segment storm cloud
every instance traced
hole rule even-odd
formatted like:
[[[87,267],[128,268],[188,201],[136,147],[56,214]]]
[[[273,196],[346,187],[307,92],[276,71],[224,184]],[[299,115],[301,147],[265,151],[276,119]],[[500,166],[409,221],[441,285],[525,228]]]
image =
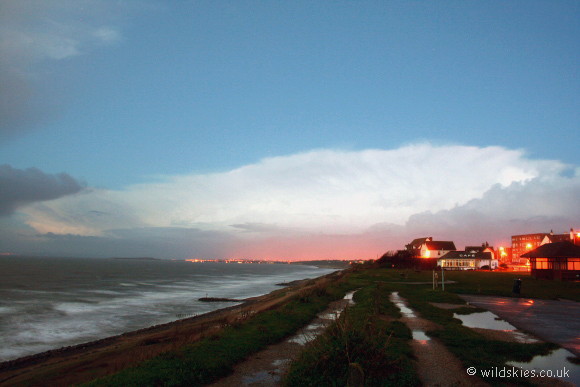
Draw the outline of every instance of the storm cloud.
[[[121,34],[116,24],[121,6],[112,1],[78,0],[21,0],[17,1],[0,0],[0,98],[0,140],[10,138],[22,130],[35,124],[51,113],[54,95],[47,99],[37,88],[37,84],[47,73],[40,68],[47,62],[58,61],[81,55],[97,47],[114,43],[121,39]]]
[[[389,150],[342,151],[334,150],[317,150],[305,153],[264,159],[259,162],[222,173],[173,176],[152,183],[129,186],[121,190],[87,189],[78,194],[28,205],[18,211],[23,222],[35,236],[26,235],[44,246],[44,250],[56,253],[68,243],[67,253],[81,255],[112,255],[114,250],[130,255],[157,254],[161,257],[215,257],[304,259],[311,258],[374,258],[388,250],[400,248],[416,237],[432,236],[438,239],[455,240],[458,246],[483,242],[502,243],[515,233],[548,231],[563,232],[570,227],[578,227],[579,211],[576,203],[580,193],[580,173],[558,161],[529,159],[522,151],[496,147],[436,146],[425,143]]]
[[[520,151],[496,147],[438,146],[419,144],[392,150],[341,151],[335,150],[318,150],[293,155],[270,158],[223,173],[171,176],[160,182],[130,186],[122,190],[94,190],[85,194],[26,209],[30,225],[40,232],[76,233],[82,235],[98,235],[110,228],[153,227],[177,227],[235,231],[246,234],[250,230],[279,228],[342,234],[363,232],[374,224],[386,222],[402,225],[413,215],[429,211],[448,210],[482,196],[495,185],[505,187],[515,182],[527,182],[539,176],[557,175],[566,168],[560,161],[530,160]],[[95,217],[91,211],[101,211],[112,215]]]
[[[0,216],[4,216],[12,214],[17,208],[31,203],[38,202],[60,198],[64,196],[80,192],[83,188],[83,185],[66,173],[54,174],[47,174],[36,168],[24,169],[26,170],[16,169],[6,164],[0,166]]]

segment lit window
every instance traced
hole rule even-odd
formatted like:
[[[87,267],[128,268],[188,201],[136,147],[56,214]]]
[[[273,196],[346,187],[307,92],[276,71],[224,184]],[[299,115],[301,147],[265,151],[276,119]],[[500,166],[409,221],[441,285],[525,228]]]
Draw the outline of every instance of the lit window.
[[[580,270],[580,258],[568,258],[567,267],[568,270]]]
[[[542,270],[544,269],[548,269],[548,259],[546,258],[536,258],[536,269]]]

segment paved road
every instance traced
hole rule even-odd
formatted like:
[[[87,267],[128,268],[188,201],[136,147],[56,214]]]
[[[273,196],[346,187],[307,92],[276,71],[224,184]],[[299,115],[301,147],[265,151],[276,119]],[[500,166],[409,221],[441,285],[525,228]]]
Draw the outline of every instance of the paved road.
[[[491,311],[517,328],[529,332],[542,339],[559,345],[580,357],[580,303],[572,301],[561,301],[518,298],[462,295],[461,297],[471,304]]]

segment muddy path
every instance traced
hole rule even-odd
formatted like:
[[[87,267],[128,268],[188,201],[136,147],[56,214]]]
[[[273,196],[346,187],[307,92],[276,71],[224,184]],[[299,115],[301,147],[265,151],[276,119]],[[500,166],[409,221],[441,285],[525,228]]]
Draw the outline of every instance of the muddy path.
[[[352,303],[352,296],[354,292],[350,292],[343,299],[330,303],[327,309],[320,313],[306,326],[301,329],[294,335],[279,343],[271,345],[235,366],[232,374],[210,385],[214,387],[246,386],[267,387],[280,386],[283,376],[288,370],[292,361],[298,358],[305,344],[316,338],[332,323],[336,320],[348,305]]]

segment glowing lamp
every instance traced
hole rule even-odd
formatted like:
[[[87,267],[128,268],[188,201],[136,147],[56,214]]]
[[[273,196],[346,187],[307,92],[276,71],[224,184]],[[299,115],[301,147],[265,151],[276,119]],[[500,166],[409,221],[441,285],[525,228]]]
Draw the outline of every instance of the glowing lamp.
[[[430,258],[430,251],[428,250],[426,250],[424,254],[424,258]]]
[[[529,242],[526,246],[528,249],[532,248],[532,246]]]

